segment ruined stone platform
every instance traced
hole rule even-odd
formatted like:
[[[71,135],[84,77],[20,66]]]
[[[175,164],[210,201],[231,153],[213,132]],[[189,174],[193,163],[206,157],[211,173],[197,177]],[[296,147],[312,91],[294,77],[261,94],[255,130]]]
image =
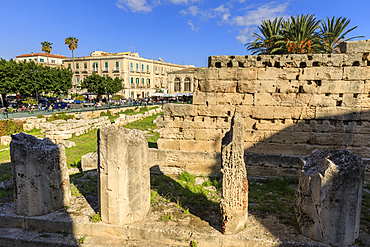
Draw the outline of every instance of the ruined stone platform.
[[[248,219],[247,228],[235,235],[222,235],[219,229],[216,229],[207,222],[194,215],[190,214],[180,218],[165,222],[160,220],[161,216],[165,213],[170,213],[175,216],[181,209],[177,208],[175,203],[166,203],[161,206],[161,210],[152,210],[144,220],[130,225],[120,226],[103,223],[93,223],[89,221],[91,215],[95,213],[84,197],[73,197],[69,208],[59,210],[43,216],[28,217],[14,215],[14,203],[5,203],[0,206],[0,246],[78,246],[78,240],[85,236],[83,246],[189,246],[191,241],[195,241],[198,246],[316,246],[327,246],[311,240],[296,232],[298,230],[284,224],[275,216],[260,217],[250,212]]]

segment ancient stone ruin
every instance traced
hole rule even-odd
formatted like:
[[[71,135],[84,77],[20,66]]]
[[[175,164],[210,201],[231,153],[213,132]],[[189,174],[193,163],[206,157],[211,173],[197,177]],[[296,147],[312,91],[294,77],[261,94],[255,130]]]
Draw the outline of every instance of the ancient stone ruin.
[[[370,161],[370,144],[369,140],[370,126],[370,40],[345,42],[341,54],[302,54],[239,56],[210,56],[208,68],[198,68],[194,75],[195,89],[192,105],[168,104],[164,106],[163,115],[157,119],[157,125],[160,130],[160,137],[157,147],[165,159],[157,162],[165,170],[174,167],[196,174],[213,173],[219,169],[221,146],[221,140],[228,130],[234,112],[241,113],[245,129],[244,138],[245,159],[249,176],[286,176],[295,177],[299,172],[299,156],[307,155],[316,149],[327,149],[344,148]],[[178,157],[174,162],[173,157]]]
[[[114,125],[111,125],[99,130],[98,135],[98,159],[99,181],[98,187],[99,197],[99,206],[102,220],[107,223],[118,225],[130,224],[134,222],[142,220],[147,214],[150,208],[150,173],[148,163],[148,143],[143,135],[141,131],[122,128]]]
[[[47,138],[40,140],[33,136],[21,133],[12,136],[12,140],[10,147],[11,161],[14,184],[15,212],[20,215],[31,216],[43,215],[64,207],[64,205],[68,205],[70,198],[70,187],[68,169],[66,163],[66,159],[64,146],[54,144]]]
[[[222,151],[222,160],[221,171],[223,175],[221,205],[220,203],[222,218],[222,234],[235,234],[244,229],[247,222],[248,212],[248,185],[246,167],[244,161],[243,134],[244,128],[242,118],[240,114],[235,114],[233,118],[230,131],[225,136],[223,140]]]
[[[302,158],[302,169],[300,175],[299,184],[295,196],[294,204],[297,218],[302,234],[316,240],[327,244],[345,246],[353,244],[355,240],[359,235],[360,215],[361,211],[362,193],[364,180],[365,166],[360,157],[347,150],[341,149],[337,150],[316,150],[309,155]]]

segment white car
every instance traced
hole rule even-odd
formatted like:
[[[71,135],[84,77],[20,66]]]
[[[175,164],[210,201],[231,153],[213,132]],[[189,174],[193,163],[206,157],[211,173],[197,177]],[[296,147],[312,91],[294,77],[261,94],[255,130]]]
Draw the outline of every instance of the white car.
[[[74,100],[69,98],[66,98],[62,100],[63,102],[71,104],[72,103],[74,103]]]

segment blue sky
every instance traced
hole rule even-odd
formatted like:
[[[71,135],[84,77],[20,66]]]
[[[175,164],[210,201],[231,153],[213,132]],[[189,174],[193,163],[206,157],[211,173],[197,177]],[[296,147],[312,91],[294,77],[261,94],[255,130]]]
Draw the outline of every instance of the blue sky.
[[[71,57],[71,53],[63,39],[70,36],[79,38],[79,44],[74,56],[86,56],[96,49],[110,52],[131,51],[138,52],[141,57],[157,59],[161,57],[164,61],[182,64],[193,64],[197,66],[207,66],[208,56],[215,55],[244,55],[249,54],[243,44],[251,40],[251,34],[256,31],[256,27],[265,19],[271,19],[277,16],[287,16],[299,14],[315,14],[318,19],[335,16],[341,16],[351,19],[350,27],[359,26],[349,36],[363,35],[365,39],[370,39],[370,27],[368,18],[370,6],[370,0],[335,1],[321,0],[294,0],[280,1],[256,0],[109,0],[102,1],[93,0],[48,0],[0,0],[1,5],[0,38],[0,57],[9,59],[21,54],[41,52],[41,41],[47,41],[52,42],[52,53]]]

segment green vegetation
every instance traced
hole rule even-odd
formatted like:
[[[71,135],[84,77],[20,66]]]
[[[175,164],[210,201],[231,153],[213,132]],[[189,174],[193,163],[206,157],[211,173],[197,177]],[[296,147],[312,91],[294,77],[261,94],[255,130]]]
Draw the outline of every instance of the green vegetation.
[[[90,219],[90,222],[95,223],[97,223],[101,221],[101,217],[99,213],[100,212],[97,213],[92,215]]]
[[[261,34],[253,33],[254,41],[246,44],[247,50],[252,51],[252,54],[297,54],[320,53],[340,53],[339,47],[341,42],[351,40],[355,38],[359,38],[364,36],[359,36],[348,38],[344,37],[358,27],[356,26],[346,31],[346,29],[350,22],[350,20],[343,17],[338,18],[334,17],[331,19],[327,17],[327,20],[317,20],[315,16],[310,14],[306,15],[296,16],[292,16],[285,21],[282,17],[271,20],[264,20],[258,28]]]
[[[62,113],[55,113],[51,115],[51,116],[47,118],[47,121],[62,120],[74,119],[75,117],[75,115],[73,114],[67,114],[64,112],[60,112]]]
[[[91,152],[96,152],[97,150],[97,130],[94,130],[79,136],[74,136],[69,140],[76,143],[76,146],[69,148],[66,149],[66,151],[67,163],[68,167],[75,167],[79,168],[80,166],[81,156]]]
[[[190,247],[197,247],[197,243],[196,242],[192,240],[190,243]]]
[[[171,213],[169,214],[165,214],[161,216],[160,221],[164,221],[165,222],[170,221],[174,219],[173,215]]]
[[[88,76],[83,80],[81,84],[81,88],[84,88],[88,90],[88,92],[94,93],[98,93],[98,98],[100,98],[100,95],[104,95],[106,94],[111,95],[116,93],[123,89],[122,83],[123,79],[120,79],[117,77],[113,79],[109,76],[105,77],[94,73],[94,74]]]
[[[122,127],[133,129],[138,129],[143,131],[147,131],[149,132],[147,137],[148,143],[150,148],[155,148],[157,147],[157,143],[156,143],[159,138],[159,133],[154,133],[153,130],[156,129],[156,124],[152,122],[157,118],[157,116],[161,114],[155,114],[155,115],[130,123]]]
[[[53,68],[36,63],[32,61],[26,62],[27,61],[18,62],[11,60],[7,61],[4,59],[0,59],[0,95],[1,93],[4,99],[6,94],[19,93],[24,96],[28,96],[35,95],[36,91],[35,82],[35,78],[37,81],[37,92],[43,92],[46,94],[51,93],[58,94],[67,93],[72,86],[71,77],[72,79],[72,71],[63,67],[59,68]]]
[[[10,161],[11,157],[10,156],[10,150],[3,150],[5,151],[0,151],[0,164],[6,162]]]
[[[23,131],[23,124],[26,122],[17,120],[8,119],[6,120],[0,120],[0,136],[4,136],[14,134]]]
[[[78,244],[80,245],[84,244],[84,242],[87,236],[85,235],[79,239],[78,240]]]

